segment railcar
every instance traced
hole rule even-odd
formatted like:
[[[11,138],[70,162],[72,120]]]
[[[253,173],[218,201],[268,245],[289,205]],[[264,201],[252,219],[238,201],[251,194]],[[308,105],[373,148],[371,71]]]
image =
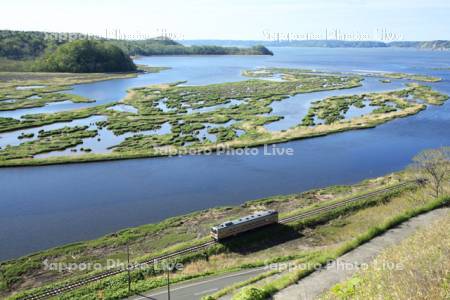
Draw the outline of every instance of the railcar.
[[[278,223],[278,212],[274,210],[269,210],[260,212],[233,220],[227,221],[219,225],[211,227],[211,236],[214,240],[218,241],[225,238],[237,235],[244,232],[272,224]]]

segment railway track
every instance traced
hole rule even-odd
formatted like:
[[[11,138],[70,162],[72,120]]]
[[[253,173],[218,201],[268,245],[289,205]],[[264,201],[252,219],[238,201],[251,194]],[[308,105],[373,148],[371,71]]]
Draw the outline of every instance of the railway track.
[[[116,269],[114,270],[109,270],[81,280],[58,287],[41,293],[29,295],[20,299],[27,300],[37,300],[46,299],[75,289],[90,283],[131,270],[132,270],[155,264],[156,262],[178,256],[184,254],[195,252],[208,247],[216,243],[216,241],[210,241],[205,243],[186,248],[175,252],[151,258],[151,259],[132,265],[127,268]]]
[[[217,241],[213,240],[208,242],[183,249],[175,252],[151,258],[151,259],[135,264],[131,265],[127,268],[116,269],[107,271],[70,283],[61,286],[44,292],[33,294],[20,298],[20,300],[40,300],[49,298],[67,292],[96,281],[128,271],[152,265],[159,261],[175,257],[180,255],[199,251],[217,243]],[[308,211],[297,215],[284,218],[279,220],[279,223],[285,224],[294,222],[306,218],[322,214],[352,203],[394,190],[412,183],[417,183],[417,181],[412,180],[393,186],[375,191],[325,206]]]
[[[390,187],[378,190],[371,192],[355,197],[348,199],[332,204],[318,208],[302,213],[298,214],[294,216],[283,218],[278,222],[284,224],[300,220],[309,217],[315,216],[325,212],[328,212],[333,210],[347,205],[348,204],[353,203],[365,199],[394,190],[399,188],[416,182],[415,180],[413,181],[409,181]]]

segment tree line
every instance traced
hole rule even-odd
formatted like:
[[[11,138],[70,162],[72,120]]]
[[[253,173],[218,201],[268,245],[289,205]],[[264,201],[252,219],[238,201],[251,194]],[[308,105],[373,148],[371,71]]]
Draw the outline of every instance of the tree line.
[[[247,48],[211,46],[185,46],[175,41],[165,38],[158,38],[143,40],[118,40],[95,37],[84,38],[77,40],[50,38],[59,35],[55,33],[51,33],[27,31],[17,31],[1,30],[0,35],[0,64],[9,71],[21,71],[70,72],[112,72],[133,71],[137,68],[129,57],[140,55],[146,56],[151,55],[274,55],[271,51],[260,45]]]

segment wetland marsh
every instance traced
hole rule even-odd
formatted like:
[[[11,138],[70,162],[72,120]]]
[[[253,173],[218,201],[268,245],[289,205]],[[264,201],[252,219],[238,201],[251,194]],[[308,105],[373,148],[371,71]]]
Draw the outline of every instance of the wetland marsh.
[[[269,131],[263,126],[284,119],[283,115],[273,114],[271,105],[300,94],[357,88],[364,84],[365,77],[357,74],[332,73],[290,68],[265,68],[242,71],[243,75],[253,79],[234,82],[186,87],[182,82],[166,83],[130,89],[125,98],[120,101],[59,112],[23,115],[19,118],[1,118],[0,132],[14,131],[21,143],[13,145],[6,140],[0,146],[0,164],[4,166],[25,165],[35,165],[70,162],[118,159],[169,155],[175,153],[182,153],[186,148],[200,152],[225,148],[238,148],[283,142],[295,139],[312,137],[346,130],[373,127],[393,119],[410,115],[425,109],[427,105],[441,105],[447,100],[447,96],[417,83],[408,83],[401,91],[355,94],[329,97],[311,102],[306,115],[280,131]],[[69,87],[61,86],[31,86],[19,89],[15,84],[3,86],[3,98],[26,99],[21,102],[5,103],[3,110],[13,110],[25,107],[28,100],[30,107],[43,106],[54,101],[94,102],[77,95],[53,93]],[[62,123],[59,129],[50,131],[40,130],[37,137],[21,130]],[[95,116],[99,116],[103,119],[96,122],[93,130],[92,124],[74,128],[66,125],[76,120],[89,120]],[[347,113],[350,109],[363,111],[365,106],[372,106],[373,110],[358,117]],[[411,77],[427,82],[438,78],[416,75]],[[93,148],[86,146],[94,137],[97,142]],[[164,124],[170,130],[160,130]],[[406,79],[408,75],[402,75],[400,79]],[[304,107],[304,103],[300,102],[299,107]]]

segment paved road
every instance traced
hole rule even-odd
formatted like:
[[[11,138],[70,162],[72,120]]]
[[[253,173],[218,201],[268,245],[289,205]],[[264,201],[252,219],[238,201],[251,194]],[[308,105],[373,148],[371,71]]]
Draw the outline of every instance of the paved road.
[[[245,270],[237,272],[194,280],[178,284],[171,285],[171,300],[197,300],[206,295],[211,294],[225,287],[235,283],[244,281],[267,271],[265,268],[257,268],[255,269]],[[160,288],[144,294],[128,298],[131,300],[143,300],[148,299],[167,300],[167,288]]]

